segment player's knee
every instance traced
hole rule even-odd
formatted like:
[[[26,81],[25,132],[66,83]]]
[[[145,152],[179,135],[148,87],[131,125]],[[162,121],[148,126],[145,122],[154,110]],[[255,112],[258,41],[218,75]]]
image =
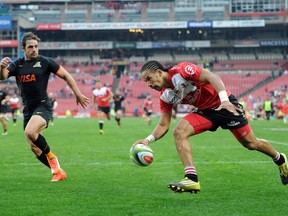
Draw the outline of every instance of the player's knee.
[[[258,147],[260,143],[258,142],[260,141],[256,141],[252,142],[248,142],[242,143],[243,146],[249,150],[256,150],[260,148]]]
[[[255,150],[253,143],[245,143],[243,146],[249,150]]]
[[[26,128],[24,132],[25,137],[30,140],[33,141],[35,141],[37,138],[37,134],[33,131],[29,129]]]
[[[181,129],[183,128],[177,127],[173,129],[173,135],[175,139],[187,138],[185,137],[187,137],[185,131],[186,130]]]

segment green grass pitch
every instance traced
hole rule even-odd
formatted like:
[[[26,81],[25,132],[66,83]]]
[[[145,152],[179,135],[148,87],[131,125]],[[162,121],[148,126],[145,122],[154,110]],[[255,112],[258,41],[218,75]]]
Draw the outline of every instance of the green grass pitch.
[[[72,216],[115,216],[185,216],[189,215],[200,216],[248,216],[287,215],[288,187],[281,184],[278,169],[271,159],[260,153],[247,150],[238,144],[230,132],[219,128],[217,132],[209,132],[189,138],[192,144],[195,163],[201,184],[201,192],[197,194],[184,193],[178,195],[167,188],[167,183],[181,180],[183,176],[183,168],[175,148],[172,133],[175,122],[171,125],[170,130],[165,137],[151,145],[155,156],[153,164],[147,167],[140,167],[132,163],[129,158],[129,150],[132,143],[149,135],[159,119],[153,119],[153,123],[150,127],[140,118],[122,118],[122,127],[118,128],[114,119],[105,122],[105,135],[100,136],[98,126],[98,119],[72,119],[55,119],[55,124],[44,131],[44,135],[54,153],[58,156],[61,166],[66,170],[68,177],[66,181],[50,183],[51,175],[50,170],[38,162],[32,153],[24,137],[22,129],[22,119],[15,128],[9,121],[9,135],[0,137],[1,166],[0,171],[0,215],[31,216],[35,215]],[[288,125],[283,124],[282,120],[259,120],[250,122],[257,137],[268,139],[276,149],[288,155]]]

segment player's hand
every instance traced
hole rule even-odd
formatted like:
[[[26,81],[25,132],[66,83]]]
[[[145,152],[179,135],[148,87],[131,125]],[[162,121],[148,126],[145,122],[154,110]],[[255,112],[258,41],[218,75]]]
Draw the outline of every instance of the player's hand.
[[[13,61],[8,57],[4,57],[1,61],[0,63],[1,69],[4,68],[6,68],[9,64],[10,63]]]
[[[243,110],[235,106],[229,101],[225,101],[221,103],[219,107],[214,110],[216,111],[220,111],[221,109],[225,109],[232,113],[236,116],[240,115],[239,113],[243,112]]]
[[[76,100],[77,106],[79,104],[84,108],[90,103],[90,99],[84,95],[82,94],[78,95],[80,96],[76,96]]]
[[[144,145],[149,146],[149,141],[145,139],[143,140],[138,140],[134,143],[131,145],[134,146],[138,144],[146,144]]]

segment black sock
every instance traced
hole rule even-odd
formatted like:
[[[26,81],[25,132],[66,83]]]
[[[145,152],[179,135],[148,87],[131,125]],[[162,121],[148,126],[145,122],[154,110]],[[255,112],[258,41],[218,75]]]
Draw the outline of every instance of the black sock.
[[[37,156],[37,158],[38,160],[49,168],[50,168],[50,166],[47,159],[46,155],[43,153],[39,156]]]
[[[100,130],[104,129],[103,128],[104,123],[102,122],[99,123]]]
[[[118,126],[120,123],[120,118],[115,117],[116,122],[117,120]]]
[[[44,137],[40,134],[39,134],[38,138],[33,142],[37,147],[41,149],[44,154],[46,154],[50,152],[50,149]]]
[[[191,180],[195,182],[198,182],[198,176],[194,174],[185,174],[185,178],[186,177]]]
[[[278,166],[283,165],[281,164],[285,163],[285,159],[283,155],[281,153],[278,161],[274,161]]]

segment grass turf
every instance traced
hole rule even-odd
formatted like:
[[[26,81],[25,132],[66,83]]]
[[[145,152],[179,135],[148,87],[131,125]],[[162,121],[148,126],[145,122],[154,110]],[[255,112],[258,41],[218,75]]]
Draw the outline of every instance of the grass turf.
[[[155,155],[153,165],[146,167],[139,167],[131,162],[129,158],[129,150],[132,143],[147,136],[153,129],[158,119],[153,119],[153,123],[150,127],[140,118],[122,118],[122,127],[118,128],[114,120],[105,121],[104,129],[105,133],[102,137],[99,132],[97,119],[55,119],[55,124],[44,131],[44,135],[54,153],[58,156],[61,166],[66,170],[68,177],[66,181],[50,183],[51,175],[50,170],[39,162],[31,152],[23,134],[21,119],[15,127],[9,122],[9,135],[0,137],[1,164],[0,173],[0,216],[13,215],[44,215],[64,216],[93,215],[156,216],[195,215],[199,216],[248,215],[285,215],[287,211],[287,203],[288,187],[281,184],[278,169],[268,157],[255,151],[249,151],[238,144],[230,132],[219,129],[216,133],[209,132],[189,138],[192,144],[195,163],[201,184],[201,192],[197,194],[184,193],[178,195],[167,188],[167,183],[181,180],[183,176],[183,168],[175,148],[172,133],[173,126],[177,123],[173,122],[167,135],[151,145]],[[288,126],[283,124],[281,120],[259,121],[250,122],[257,137],[268,139],[277,150],[288,153]]]

